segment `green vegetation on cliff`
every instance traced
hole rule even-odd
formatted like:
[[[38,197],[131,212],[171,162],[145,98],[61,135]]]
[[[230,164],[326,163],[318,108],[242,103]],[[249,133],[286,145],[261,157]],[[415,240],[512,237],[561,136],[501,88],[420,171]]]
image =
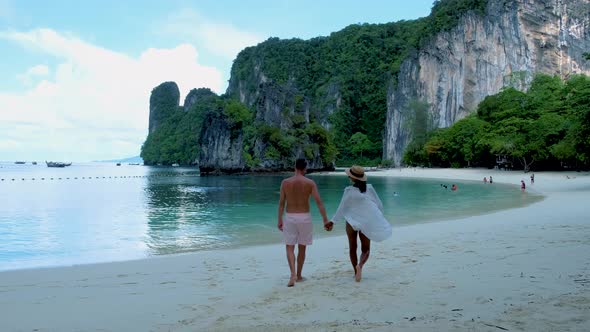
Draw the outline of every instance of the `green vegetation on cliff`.
[[[155,93],[157,88],[152,93],[150,101],[150,108],[157,110],[158,124],[148,136],[142,147],[141,155],[146,165],[154,165],[158,164],[169,165],[176,163],[184,165],[191,165],[197,162],[199,154],[198,139],[205,114],[210,110],[223,108],[223,102],[210,89],[197,89],[191,92],[199,98],[199,102],[186,110],[178,105],[178,99],[172,98],[177,92],[172,89],[166,89],[160,93]],[[154,99],[154,95],[159,96]]]
[[[362,154],[353,152],[348,140],[356,133],[361,133],[367,136],[370,147],[362,152],[364,163],[368,162],[367,158],[380,162],[381,157],[386,108],[386,95],[389,82],[396,78],[403,60],[413,53],[438,32],[449,30],[457,25],[461,17],[468,11],[483,15],[488,0],[443,0],[434,2],[430,16],[416,20],[382,24],[355,24],[333,33],[328,37],[320,37],[305,41],[298,39],[281,40],[277,38],[271,38],[257,46],[244,49],[237,57],[232,68],[232,80],[246,83],[245,89],[252,93],[258,88],[252,76],[258,69],[269,79],[281,84],[288,84],[294,86],[303,94],[312,100],[312,110],[318,114],[324,112],[325,102],[322,98],[331,87],[336,87],[341,101],[340,108],[328,119],[333,125],[331,131],[334,136],[338,152],[338,160],[342,162],[360,161]]]
[[[533,167],[537,169],[557,169],[562,167],[587,168],[590,164],[590,95],[590,78],[583,75],[573,76],[564,83],[557,77],[540,74],[535,77],[527,93],[508,88],[495,95],[486,97],[479,105],[477,112],[457,122],[451,127],[430,132],[426,141],[412,142],[404,157],[404,163],[411,165],[440,166],[444,167],[493,166],[496,162],[496,157],[506,161],[507,165],[527,170]]]
[[[265,160],[274,160],[278,164],[290,164],[297,154],[303,153],[310,159],[320,156],[325,166],[336,160],[343,164],[353,163],[372,164],[382,163],[383,134],[387,108],[386,101],[387,91],[396,78],[403,60],[413,55],[438,32],[449,30],[456,26],[463,15],[468,12],[483,16],[488,0],[443,0],[434,2],[430,16],[421,19],[383,24],[354,24],[328,36],[308,40],[271,38],[257,46],[244,49],[233,62],[231,83],[240,82],[240,88],[252,95],[260,94],[256,73],[261,71],[268,81],[287,92],[290,101],[285,101],[283,116],[289,118],[290,128],[254,119],[259,115],[255,105],[244,106],[237,101],[240,97],[234,86],[233,94],[226,96],[206,96],[189,109],[179,107],[175,91],[152,95],[152,105],[157,111],[154,115],[154,131],[150,117],[150,133],[143,146],[141,155],[147,164],[194,164],[198,159],[201,127],[207,112],[215,112],[232,123],[232,135],[244,134],[243,154],[248,167],[255,168]],[[305,106],[310,114],[305,115]]]

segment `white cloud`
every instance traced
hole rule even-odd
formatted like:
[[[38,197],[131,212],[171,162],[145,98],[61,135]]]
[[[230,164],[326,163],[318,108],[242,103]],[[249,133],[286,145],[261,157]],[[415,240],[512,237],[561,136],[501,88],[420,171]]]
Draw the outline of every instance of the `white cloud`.
[[[37,66],[30,67],[25,73],[18,75],[17,76],[18,80],[20,80],[23,84],[28,85],[30,85],[34,83],[35,79],[45,76],[49,75],[49,67],[45,65],[35,65]]]
[[[48,75],[49,73],[49,68],[45,65],[37,65],[28,69],[26,74],[30,76],[41,76]]]
[[[265,38],[258,34],[242,30],[229,23],[224,23],[214,22],[204,17],[197,12],[191,9],[184,9],[170,15],[165,21],[158,24],[157,31],[187,39],[188,40],[204,47],[209,51],[230,60],[234,59],[240,51],[246,47],[255,45],[263,41]]]
[[[59,64],[53,68],[45,66],[35,66],[28,69],[23,77],[42,79],[23,93],[0,93],[0,141],[19,142],[16,148],[13,143],[0,144],[0,160],[20,158],[81,160],[106,159],[113,157],[136,155],[147,134],[149,110],[149,98],[152,88],[165,81],[176,81],[181,91],[181,102],[191,88],[208,87],[221,94],[223,84],[221,71],[198,64],[198,52],[192,45],[184,44],[171,49],[147,49],[136,58],[88,43],[74,36],[47,29],[39,29],[26,32],[0,32],[0,38],[13,41],[28,49],[55,57]]]

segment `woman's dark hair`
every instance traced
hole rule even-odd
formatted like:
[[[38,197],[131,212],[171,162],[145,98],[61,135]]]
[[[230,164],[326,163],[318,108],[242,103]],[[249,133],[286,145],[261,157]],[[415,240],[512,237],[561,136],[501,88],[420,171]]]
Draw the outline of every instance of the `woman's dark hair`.
[[[366,181],[362,181],[355,179],[353,179],[353,187],[355,187],[359,189],[361,193],[365,193],[367,189],[367,183]]]

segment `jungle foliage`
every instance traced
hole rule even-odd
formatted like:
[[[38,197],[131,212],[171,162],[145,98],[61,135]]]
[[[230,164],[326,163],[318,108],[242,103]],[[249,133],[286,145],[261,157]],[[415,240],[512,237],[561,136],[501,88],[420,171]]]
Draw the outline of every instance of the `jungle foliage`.
[[[504,166],[519,168],[527,171],[531,169],[561,169],[565,168],[584,169],[590,167],[590,77],[582,75],[575,75],[563,82],[559,77],[537,74],[527,92],[518,91],[512,88],[505,88],[498,94],[486,97],[478,106],[477,112],[457,122],[452,127],[430,131],[426,141],[416,141],[412,142],[404,157],[404,163],[410,165],[434,166],[438,167],[495,166],[497,158],[504,161]]]
[[[456,26],[463,15],[469,11],[479,15],[484,15],[487,0],[443,0],[434,2],[431,13],[428,17],[413,20],[382,24],[353,24],[326,37],[319,37],[308,40],[271,38],[256,46],[247,48],[240,52],[232,68],[232,79],[247,83],[246,88],[252,93],[258,88],[251,74],[259,70],[276,83],[294,85],[303,94],[312,99],[312,110],[319,113],[323,111],[326,101],[321,98],[333,87],[337,88],[341,102],[339,109],[329,119],[332,124],[331,130],[337,150],[337,161],[342,164],[362,160],[366,163],[381,163],[385,117],[387,108],[386,101],[387,90],[392,82],[396,84],[396,78],[403,60],[414,53],[440,31],[447,31]],[[348,140],[357,132],[367,136],[369,148],[353,151]]]

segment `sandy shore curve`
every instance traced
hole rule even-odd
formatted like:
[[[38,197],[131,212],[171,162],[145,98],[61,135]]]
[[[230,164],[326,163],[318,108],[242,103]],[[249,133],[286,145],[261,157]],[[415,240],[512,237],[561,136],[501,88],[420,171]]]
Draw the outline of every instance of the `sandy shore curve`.
[[[495,182],[514,184],[517,191],[521,178],[527,182],[527,190],[544,195],[545,199],[529,206],[453,220],[399,227],[394,226],[394,236],[385,242],[372,244],[370,259],[364,268],[362,282],[356,284],[348,258],[346,238],[340,236],[316,240],[308,249],[304,275],[308,278],[291,289],[285,286],[289,276],[284,247],[280,244],[151,258],[144,260],[54,268],[0,272],[0,331],[356,331],[365,329],[375,331],[589,331],[590,326],[590,175],[586,172],[535,172],[535,184],[531,186],[528,173],[478,169],[422,169],[407,168],[369,172],[369,179],[374,176],[413,177],[480,181],[492,175]]]

